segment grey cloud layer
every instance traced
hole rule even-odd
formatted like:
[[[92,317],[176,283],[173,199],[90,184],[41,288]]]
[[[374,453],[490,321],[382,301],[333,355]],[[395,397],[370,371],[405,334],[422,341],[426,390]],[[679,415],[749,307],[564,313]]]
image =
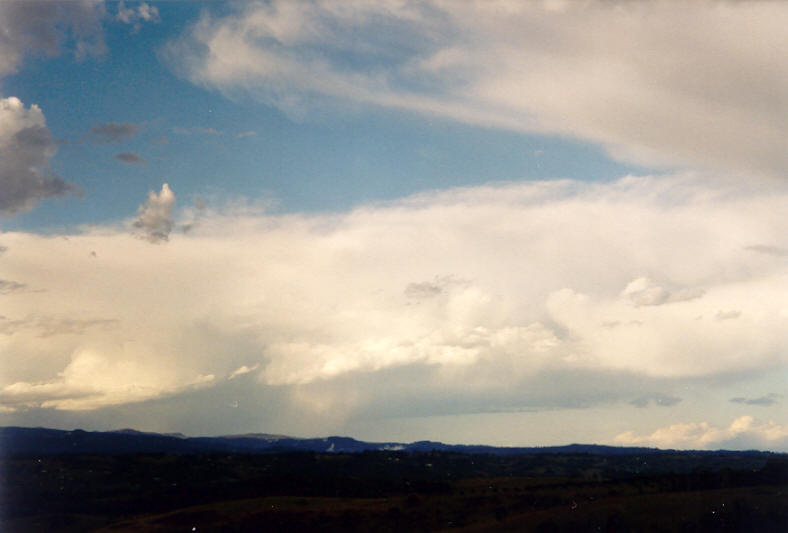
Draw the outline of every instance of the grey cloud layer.
[[[31,53],[58,54],[65,41],[72,40],[71,47],[76,56],[95,55],[104,53],[106,48],[103,39],[103,32],[100,21],[103,11],[103,4],[101,0],[75,0],[66,2],[26,0],[0,2],[0,76],[15,72],[26,54]]]
[[[307,116],[313,106],[369,104],[443,116],[474,124],[579,137],[604,144],[614,156],[651,164],[673,164],[783,176],[788,160],[783,136],[788,126],[788,105],[782,95],[788,91],[788,68],[780,51],[788,48],[788,7],[780,3],[690,3],[658,2],[622,4],[604,2],[568,3],[558,10],[548,3],[432,2],[321,2],[279,1],[240,4],[238,12],[212,18],[207,16],[168,48],[172,66],[196,83],[233,93],[246,92],[296,115]]]

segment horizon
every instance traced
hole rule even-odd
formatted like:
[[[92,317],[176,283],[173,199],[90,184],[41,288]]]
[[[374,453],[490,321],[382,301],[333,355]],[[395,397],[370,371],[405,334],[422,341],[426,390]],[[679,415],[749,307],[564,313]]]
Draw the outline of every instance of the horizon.
[[[575,447],[602,448],[611,448],[625,450],[651,450],[659,452],[667,452],[688,453],[692,452],[707,453],[756,453],[765,454],[788,455],[788,452],[754,448],[746,449],[731,449],[717,448],[713,449],[675,448],[665,448],[645,445],[603,444],[576,442],[538,446],[510,445],[493,445],[481,443],[457,442],[446,442],[430,440],[398,441],[371,441],[359,439],[348,435],[296,436],[265,433],[253,433],[202,435],[187,435],[180,433],[163,433],[138,430],[133,428],[122,428],[110,430],[87,430],[79,428],[66,429],[42,427],[6,426],[0,426],[0,429],[12,429],[58,431],[66,433],[76,432],[105,434],[110,433],[134,434],[181,439],[241,439],[248,438],[269,437],[268,442],[275,440],[318,441],[327,441],[331,439],[347,439],[358,443],[372,445],[395,445],[410,446],[418,444],[433,444],[455,448],[481,448],[522,450],[543,449],[562,449]],[[383,448],[378,451],[396,452],[419,453],[413,450]],[[328,453],[358,453],[346,451],[332,451]],[[445,451],[458,451],[456,450],[441,450]]]
[[[101,432],[114,425],[148,432],[194,434],[350,435],[365,442],[488,442],[488,446],[541,447],[577,443],[684,450],[749,449],[788,453],[788,242],[787,65],[779,51],[788,48],[788,6],[776,3],[512,3],[412,2],[204,1],[182,2],[78,0],[67,3],[11,1],[0,5],[0,169],[0,426],[72,427]]]

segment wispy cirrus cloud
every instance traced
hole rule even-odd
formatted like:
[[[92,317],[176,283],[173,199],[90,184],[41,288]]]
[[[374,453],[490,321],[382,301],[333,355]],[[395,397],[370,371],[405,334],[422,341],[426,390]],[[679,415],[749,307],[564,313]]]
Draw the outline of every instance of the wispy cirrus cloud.
[[[602,144],[615,157],[642,163],[711,168],[731,173],[744,172],[782,177],[788,160],[783,144],[788,110],[782,96],[788,89],[788,67],[776,50],[787,48],[788,7],[779,3],[634,3],[626,6],[605,2],[565,3],[560,9],[549,3],[462,3],[435,0],[424,2],[329,2],[284,1],[243,3],[235,11],[217,16],[207,15],[170,45],[165,54],[175,69],[194,82],[230,94],[249,94],[299,117],[308,116],[312,109],[339,106],[344,109],[368,105],[406,110],[489,127],[564,135]]]

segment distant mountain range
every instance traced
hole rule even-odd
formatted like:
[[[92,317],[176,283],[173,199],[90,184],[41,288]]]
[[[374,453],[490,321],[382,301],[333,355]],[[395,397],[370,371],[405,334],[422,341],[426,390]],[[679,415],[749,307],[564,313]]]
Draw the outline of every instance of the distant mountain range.
[[[434,451],[474,454],[506,455],[565,454],[622,455],[663,453],[661,449],[640,447],[622,447],[581,444],[541,447],[501,447],[481,445],[453,445],[430,441],[407,443],[386,442],[380,443],[360,441],[349,437],[301,438],[268,434],[249,434],[209,437],[188,437],[179,433],[162,434],[126,429],[104,432],[77,430],[70,431],[43,428],[1,427],[0,432],[0,455],[106,454],[111,455],[134,453],[196,454],[201,453],[232,453],[255,454],[300,451],[327,453],[353,453],[371,451],[427,452]],[[723,451],[707,452],[694,453],[736,453]]]

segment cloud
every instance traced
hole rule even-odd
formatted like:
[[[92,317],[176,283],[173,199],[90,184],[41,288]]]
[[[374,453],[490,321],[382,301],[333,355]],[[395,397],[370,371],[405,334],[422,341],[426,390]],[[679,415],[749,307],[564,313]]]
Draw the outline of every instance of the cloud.
[[[466,287],[470,284],[467,281],[456,279],[451,276],[436,276],[432,281],[420,282],[411,282],[405,287],[404,294],[410,299],[416,300],[432,298],[446,293],[454,288],[459,288]]]
[[[127,140],[135,136],[139,129],[138,125],[134,123],[119,123],[111,122],[104,124],[96,125],[91,127],[90,131],[95,142],[104,143],[115,143]]]
[[[150,191],[146,202],[138,208],[137,219],[132,226],[140,231],[139,235],[150,242],[155,243],[167,241],[174,225],[172,217],[172,210],[177,198],[165,182],[158,196],[154,191]]]
[[[731,398],[729,402],[749,405],[766,406],[770,406],[778,403],[782,395],[774,393],[769,393],[763,396],[754,398],[739,397]]]
[[[719,310],[715,315],[715,320],[720,321],[733,320],[739,318],[741,315],[741,311],[737,310]]]
[[[316,109],[338,107],[342,112],[369,105],[410,111],[488,127],[562,135],[600,143],[616,158],[654,165],[676,165],[783,177],[788,157],[783,145],[788,109],[782,96],[788,89],[788,67],[777,51],[787,48],[788,7],[779,3],[645,3],[585,2],[551,10],[546,3],[429,2],[310,2],[304,1],[244,2],[234,11],[214,16],[206,14],[163,53],[175,70],[198,85],[220,90],[229,95],[248,94],[302,119]]]
[[[749,416],[738,417],[727,427],[717,427],[706,422],[694,423],[680,423],[657,429],[651,435],[638,435],[631,431],[626,432],[616,436],[614,441],[621,445],[655,446],[660,448],[695,449],[771,449],[788,450],[788,426],[779,425],[773,421],[763,422]]]
[[[170,129],[174,134],[183,135],[221,135],[224,133],[213,128],[198,126],[189,128],[177,127],[177,126]]]
[[[749,245],[745,249],[756,252],[768,255],[777,256],[777,257],[788,256],[788,248],[783,248],[774,246],[766,245]]]
[[[638,306],[652,306],[670,303],[687,301],[702,297],[704,293],[703,289],[695,288],[683,288],[672,292],[650,279],[644,277],[640,277],[632,281],[626,286],[622,292],[622,297],[627,300],[633,305]]]
[[[17,320],[4,320],[0,321],[0,333],[9,335],[14,334],[23,330],[31,330],[37,332],[38,338],[43,338],[58,335],[80,335],[86,332],[90,328],[110,328],[117,325],[117,320],[111,319],[83,319],[57,318],[49,316],[39,316],[33,315]]]
[[[211,375],[197,375],[185,383],[177,382],[173,377],[172,369],[162,364],[148,364],[136,354],[134,359],[124,358],[122,353],[109,358],[106,354],[93,350],[82,350],[74,354],[69,364],[54,379],[35,383],[23,382],[12,383],[0,389],[0,400],[5,408],[15,409],[37,407],[73,410],[88,410],[103,406],[140,401],[163,396],[187,389],[207,385],[215,378]]]
[[[15,291],[23,290],[27,288],[26,284],[8,280],[0,280],[0,295],[8,293]]]
[[[693,174],[659,177],[625,177],[610,183],[563,181],[505,184],[440,191],[338,213],[277,215],[230,206],[176,207],[175,194],[166,186],[150,194],[133,221],[136,237],[118,225],[94,226],[64,238],[19,232],[3,233],[0,242],[14,252],[2,256],[4,278],[46,291],[13,291],[2,296],[6,323],[34,318],[54,324],[110,318],[118,322],[43,337],[41,327],[20,327],[0,335],[0,385],[60,383],[59,375],[86,350],[111,366],[118,360],[150,369],[136,377],[140,398],[186,387],[198,376],[214,375],[217,384],[240,368],[258,366],[248,386],[278,389],[303,411],[325,405],[338,417],[366,409],[396,413],[463,412],[515,411],[519,409],[580,407],[606,402],[626,402],[646,396],[649,403],[670,402],[678,380],[716,382],[732,375],[767,376],[784,367],[788,346],[788,282],[783,265],[745,250],[746,243],[767,242],[786,247],[788,185],[777,181],[737,184]],[[635,280],[647,276],[673,295],[685,289],[702,290],[704,296],[656,305],[635,305],[621,293]],[[736,320],[716,321],[717,312],[730,308],[742,312]],[[193,220],[197,209],[200,222],[185,233],[173,229]],[[76,373],[68,386],[78,389]],[[167,246],[149,246],[167,238]]]
[[[145,2],[140,3],[136,8],[132,7],[127,7],[122,0],[118,5],[115,20],[127,24],[133,25],[133,30],[136,32],[140,30],[143,22],[159,23],[161,20],[158,8]]]
[[[665,407],[669,407],[681,402],[681,398],[664,394],[654,394],[650,395],[644,395],[634,399],[629,403],[637,407],[644,408],[653,405]]]
[[[195,196],[193,206],[185,210],[183,214],[183,221],[180,228],[183,233],[187,233],[197,226],[206,212],[207,206],[204,199],[199,196]]]
[[[0,2],[0,76],[16,72],[25,55],[29,53],[43,53],[51,56],[59,54],[64,43],[68,43],[78,59],[88,55],[100,55],[106,51],[101,24],[103,4],[100,0],[77,0],[66,2],[34,1]]]
[[[141,165],[146,163],[147,161],[143,158],[137,154],[132,152],[123,152],[115,155],[114,158],[117,160],[126,164],[135,165]]]
[[[239,132],[236,136],[236,138],[243,138],[255,136],[257,135],[257,131],[248,130],[250,131]]]
[[[242,366],[236,369],[229,375],[228,379],[234,379],[239,376],[252,372],[258,368],[260,364],[255,364],[250,367],[246,365],[242,365]]]
[[[0,99],[0,214],[10,214],[31,209],[36,202],[49,197],[60,196],[75,192],[74,186],[64,181],[51,172],[49,162],[56,152],[56,145],[48,129],[41,109],[34,104],[27,108],[17,97]]]

